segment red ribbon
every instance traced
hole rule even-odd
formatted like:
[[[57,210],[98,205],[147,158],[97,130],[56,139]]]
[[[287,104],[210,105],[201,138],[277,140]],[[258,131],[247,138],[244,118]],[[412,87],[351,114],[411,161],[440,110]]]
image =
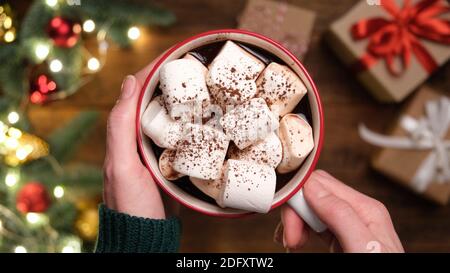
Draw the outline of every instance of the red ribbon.
[[[388,70],[393,75],[398,76],[403,73],[410,64],[411,57],[412,53],[430,75],[438,66],[436,62],[425,47],[421,43],[420,39],[425,39],[446,45],[450,44],[450,21],[437,17],[450,11],[450,7],[445,2],[445,0],[422,0],[413,5],[410,0],[405,0],[402,9],[396,5],[394,0],[381,0],[380,5],[393,17],[390,19],[379,17],[361,20],[352,26],[351,33],[355,40],[359,40],[368,38],[369,42],[366,53],[355,63],[353,68],[357,71],[363,71],[369,69],[381,59],[384,59]],[[395,58],[400,58],[402,64],[400,69],[394,67],[394,62]]]

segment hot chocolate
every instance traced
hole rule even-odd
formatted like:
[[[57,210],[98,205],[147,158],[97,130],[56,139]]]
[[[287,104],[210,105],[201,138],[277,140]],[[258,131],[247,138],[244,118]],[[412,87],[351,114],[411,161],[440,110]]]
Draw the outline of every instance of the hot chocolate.
[[[270,53],[254,46],[232,41],[212,43],[190,51],[180,59],[168,62],[161,67],[159,87],[155,90],[153,100],[147,108],[142,121],[143,130],[153,141],[153,149],[157,157],[161,156],[160,167],[162,175],[190,194],[200,199],[227,207],[259,212],[267,212],[271,205],[274,193],[289,181],[313,147],[311,128],[311,113],[308,100],[303,98],[306,93],[306,88],[300,78],[284,63],[278,58]],[[291,113],[301,113],[304,120],[298,123]],[[162,108],[162,114],[154,114],[157,107]]]

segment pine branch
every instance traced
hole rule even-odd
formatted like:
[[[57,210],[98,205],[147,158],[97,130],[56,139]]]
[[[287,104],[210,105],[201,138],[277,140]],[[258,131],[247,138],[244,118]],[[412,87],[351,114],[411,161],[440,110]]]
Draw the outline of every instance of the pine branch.
[[[0,68],[0,85],[4,95],[11,99],[14,104],[20,101],[25,91],[26,87],[24,80],[24,69],[22,65],[18,64],[14,64],[12,63],[7,66]]]
[[[97,120],[98,114],[97,112],[88,111],[80,114],[66,125],[58,129],[49,137],[50,151],[57,161],[61,162],[67,160],[80,143],[86,136],[90,131]]]
[[[20,100],[23,95],[25,88],[26,84],[23,79],[24,79],[24,66],[21,51],[19,46],[15,44],[0,46],[0,87],[5,95],[16,102]]]
[[[9,62],[13,59],[15,59],[19,58],[20,55],[19,54],[18,45],[14,43],[13,44],[9,44],[3,45],[0,46],[0,63],[3,64],[6,62],[10,63]]]
[[[94,1],[84,1],[80,7],[89,17],[101,22],[117,22],[115,21],[147,25],[154,25],[167,26],[172,24],[175,22],[175,18],[174,14],[167,10],[148,3],[145,4],[122,0],[98,0]]]
[[[72,195],[78,195],[82,196],[91,195],[96,195],[101,193],[103,177],[101,168],[96,167],[83,164],[77,164],[69,166],[65,166],[62,173],[56,173],[54,169],[47,165],[45,168],[23,168],[23,178],[27,181],[35,180],[45,184],[48,189],[52,189],[57,186],[63,186],[69,190]]]
[[[26,56],[32,61],[39,62],[36,58],[34,53],[35,45],[39,42],[46,42],[48,38],[46,33],[47,25],[53,16],[53,10],[45,4],[45,1],[34,1],[24,18],[23,18],[19,34],[19,40]]]
[[[62,185],[66,187],[71,188],[72,192],[76,195],[78,190],[84,197],[88,191],[90,195],[96,195],[101,193],[102,188],[103,174],[100,168],[83,164],[77,164],[65,167],[64,172]]]
[[[80,82],[80,77],[83,65],[82,55],[83,55],[80,43],[71,48],[60,48],[54,47],[50,55],[50,59],[57,59],[61,61],[64,65],[64,70],[60,72],[56,73],[50,72],[53,78],[57,83],[60,87],[74,89],[72,88],[78,89]]]
[[[131,42],[127,35],[127,32],[130,27],[130,24],[126,22],[120,21],[115,21],[115,22],[111,24],[108,30],[107,34],[108,38],[115,42],[116,43],[121,47],[128,47],[131,43]]]
[[[74,204],[69,202],[57,202],[52,204],[52,205],[47,212],[47,214],[49,217],[51,226],[59,231],[67,232],[71,232],[73,229],[73,224],[76,218],[77,214],[77,210]]]

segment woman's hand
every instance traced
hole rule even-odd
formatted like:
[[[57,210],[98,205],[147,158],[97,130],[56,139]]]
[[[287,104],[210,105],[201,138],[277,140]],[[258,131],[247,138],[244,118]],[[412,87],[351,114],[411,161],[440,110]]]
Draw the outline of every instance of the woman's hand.
[[[304,192],[306,200],[311,208],[315,211],[318,216],[328,227],[328,231],[319,235],[330,245],[330,251],[349,252],[405,252],[396,233],[388,211],[382,203],[359,192],[347,186],[324,171],[315,171],[304,186]],[[310,230],[292,208],[286,206],[282,208],[281,222],[275,233],[275,240],[283,243],[284,247],[294,250],[302,247],[307,242]]]
[[[134,76],[127,76],[123,83],[120,97],[109,116],[107,127],[107,142],[106,155],[104,165],[104,202],[107,207],[130,215],[155,219],[165,219],[165,215],[164,206],[157,186],[147,170],[140,160],[137,149],[136,140],[136,126],[135,121],[136,111],[139,95],[146,76],[153,67],[154,62]]]

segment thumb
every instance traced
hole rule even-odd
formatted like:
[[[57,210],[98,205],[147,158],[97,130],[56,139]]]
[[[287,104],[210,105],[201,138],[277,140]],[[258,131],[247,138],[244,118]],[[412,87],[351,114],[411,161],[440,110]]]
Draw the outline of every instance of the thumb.
[[[317,214],[322,221],[328,226],[331,232],[335,235],[345,252],[363,252],[367,251],[368,242],[375,241],[375,238],[367,227],[362,221],[349,203],[342,199],[341,199],[322,185],[320,181],[320,176],[313,174],[305,185],[305,197],[308,203]]]
[[[128,162],[124,160],[134,160],[137,158],[135,114],[136,109],[139,96],[139,87],[136,78],[130,74],[125,79],[122,85],[120,97],[110,114],[108,119],[107,130],[107,155],[111,160],[119,159],[123,162]]]

